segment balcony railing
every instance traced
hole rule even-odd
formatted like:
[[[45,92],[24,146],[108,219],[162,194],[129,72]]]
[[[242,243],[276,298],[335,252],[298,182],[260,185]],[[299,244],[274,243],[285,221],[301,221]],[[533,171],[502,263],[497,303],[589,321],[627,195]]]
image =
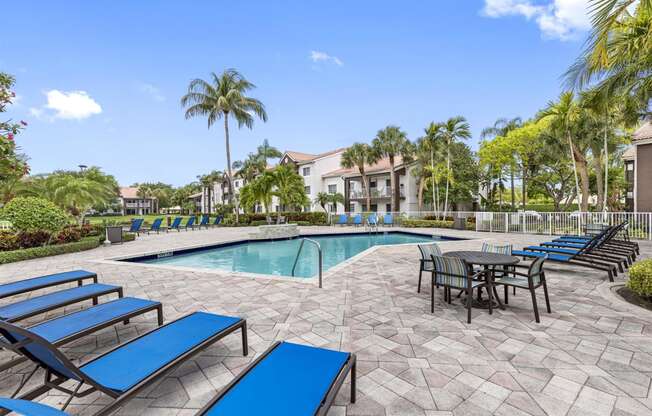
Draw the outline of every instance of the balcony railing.
[[[382,188],[370,188],[370,197],[373,199],[391,198],[393,194],[391,187],[386,187]],[[349,193],[349,199],[362,199],[366,198],[366,194],[361,190],[351,189]],[[405,197],[404,190],[400,188],[400,197]]]

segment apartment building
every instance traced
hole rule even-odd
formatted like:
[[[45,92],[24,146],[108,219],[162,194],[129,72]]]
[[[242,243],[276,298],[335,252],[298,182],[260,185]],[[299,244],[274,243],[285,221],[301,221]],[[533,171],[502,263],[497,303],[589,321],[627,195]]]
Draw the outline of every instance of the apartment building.
[[[628,211],[639,212],[652,212],[652,186],[649,185],[652,181],[652,122],[647,121],[634,133],[631,147],[623,155],[626,170],[625,174],[627,182],[626,207]]]
[[[138,195],[138,187],[121,187],[118,200],[121,208],[122,215],[145,215],[159,212],[158,211],[158,200],[154,197],[148,197],[144,198]]]

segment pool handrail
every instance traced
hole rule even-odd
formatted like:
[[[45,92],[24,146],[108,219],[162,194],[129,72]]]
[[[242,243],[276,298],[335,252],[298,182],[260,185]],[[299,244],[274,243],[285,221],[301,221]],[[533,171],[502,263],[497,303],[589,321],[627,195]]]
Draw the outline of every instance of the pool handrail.
[[[293,265],[291,275],[294,276],[296,266],[298,262],[299,257],[305,242],[307,241],[313,244],[317,247],[318,253],[318,261],[319,283],[319,288],[322,288],[322,266],[323,262],[321,246],[318,242],[312,239],[303,237],[301,242]]]

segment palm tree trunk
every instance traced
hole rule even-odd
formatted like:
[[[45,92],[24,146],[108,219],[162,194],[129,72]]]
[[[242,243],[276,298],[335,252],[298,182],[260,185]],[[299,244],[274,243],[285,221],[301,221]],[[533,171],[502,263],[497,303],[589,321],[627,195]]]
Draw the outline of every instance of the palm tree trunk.
[[[425,180],[422,176],[419,181],[418,196],[418,209],[420,212],[423,211],[423,194],[425,186]]]
[[[450,143],[447,150],[447,160],[446,181],[445,198],[443,214],[443,221],[446,218],[448,209],[449,186],[450,164]]]
[[[391,174],[390,181],[390,188],[391,186],[390,195],[391,200],[390,203],[390,208],[391,212],[395,212],[395,191],[396,193],[395,184],[394,162],[394,161],[393,157],[390,157],[390,176]]]
[[[593,167],[595,171],[596,182],[597,194],[597,204],[596,211],[603,211],[605,207],[604,204],[604,194],[605,192],[603,172],[603,167],[601,158],[597,156],[600,152],[597,148],[593,158]]]
[[[438,217],[438,208],[437,193],[435,192],[436,186],[435,172],[434,157],[434,151],[435,150],[431,149],[431,172],[433,187],[433,209]]]
[[[230,145],[228,119],[229,112],[224,112],[225,145],[226,149],[227,166],[229,189],[229,195],[228,200],[229,204],[233,204],[234,190],[232,176],[231,162]],[[235,215],[236,225],[239,221],[239,209],[236,205],[235,210]]]
[[[366,211],[369,212],[370,210],[370,203],[371,201],[370,194],[368,186],[367,177],[365,173],[362,173],[362,180],[363,192],[366,196]]]
[[[577,164],[575,158],[574,147],[571,136],[570,131],[567,130],[567,138],[569,145],[570,153],[572,161],[575,182],[576,194],[579,199],[580,194],[581,196],[578,176]]]
[[[608,210],[608,192],[609,164],[608,141],[608,111],[605,107],[605,116],[604,143],[604,156],[605,160],[604,167],[604,182],[603,205],[603,210],[606,211]]]
[[[512,211],[515,211],[515,178],[514,167],[510,165],[510,171],[511,191],[511,205]]]
[[[526,210],[527,198],[527,176],[526,167],[523,167],[522,178],[522,210],[524,211]]]
[[[588,211],[589,187],[589,179],[588,164],[584,156],[576,158],[577,162],[577,168],[579,172],[582,192],[581,197],[581,211],[586,212]]]

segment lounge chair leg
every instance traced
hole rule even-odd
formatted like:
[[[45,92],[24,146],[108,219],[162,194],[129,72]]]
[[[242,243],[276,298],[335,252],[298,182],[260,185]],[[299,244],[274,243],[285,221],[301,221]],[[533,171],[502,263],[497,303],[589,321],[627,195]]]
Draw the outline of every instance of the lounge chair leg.
[[[488,298],[488,304],[489,314],[492,315],[493,313],[493,296],[492,291],[494,290],[493,287],[486,286]]]
[[[434,314],[434,291],[435,293],[434,287],[435,285],[433,284],[435,283],[431,284],[431,313]]]
[[[515,297],[516,293],[516,289],[517,288],[513,287],[513,294]]]
[[[158,326],[162,326],[164,322],[162,306],[161,304],[157,309],[157,316]]]
[[[450,287],[447,288],[448,292],[448,304],[452,304],[452,292]]]
[[[28,376],[22,379],[20,384],[14,392],[10,397],[15,398],[16,396],[34,375],[39,368],[41,368],[37,364],[31,372],[30,372]]]
[[[504,287],[504,294],[505,302],[504,302],[507,306],[508,302],[508,294],[509,292],[508,287],[506,284]]]
[[[614,282],[614,275],[613,270],[609,270],[608,273],[608,277],[610,282]]]
[[[351,377],[351,400],[350,398],[351,403],[355,403],[356,401],[356,383],[357,363],[355,358],[354,356],[353,360],[350,377]]]
[[[472,306],[472,299],[473,295],[472,290],[466,289],[467,303],[467,323],[471,324]]]
[[[535,316],[535,319],[536,323],[540,323],[540,319],[538,309],[537,303],[535,290],[534,289],[530,289],[532,300],[533,307]]]
[[[421,268],[420,267],[418,283],[418,288],[417,293],[421,293],[420,292],[422,277],[423,269]]]
[[[95,305],[93,306],[98,305],[98,299],[97,297],[93,297],[92,300],[92,304]]]
[[[550,305],[548,292],[547,288],[547,284],[544,278],[543,283],[544,295],[546,304],[547,312],[550,313],[551,313],[551,309]]]
[[[243,356],[247,356],[248,354],[248,345],[247,326],[246,321],[244,321],[242,327],[241,326],[242,336],[242,340]]]

